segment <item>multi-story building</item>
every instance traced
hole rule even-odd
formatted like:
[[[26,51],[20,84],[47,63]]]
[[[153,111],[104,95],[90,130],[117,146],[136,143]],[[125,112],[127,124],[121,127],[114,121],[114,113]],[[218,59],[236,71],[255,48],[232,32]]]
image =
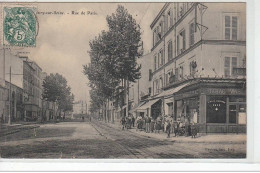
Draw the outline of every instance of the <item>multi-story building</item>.
[[[23,64],[23,80],[24,98],[25,96],[24,103],[24,107],[26,120],[32,121],[37,119],[41,114],[42,102],[42,76],[41,78],[42,73],[42,69],[34,62],[29,60],[28,57],[20,57],[24,59]]]
[[[152,68],[151,70],[152,63],[151,59],[153,54],[149,53],[137,59],[137,64],[141,65],[141,71],[140,69],[141,77],[142,78],[138,79],[135,83],[130,83],[129,92],[129,103],[130,107],[129,112],[135,116],[142,115],[146,112],[145,110],[141,109],[140,110],[140,106],[144,104],[149,96],[151,95],[152,91],[151,83],[152,77]]]
[[[12,121],[17,121],[22,119],[23,117],[23,90],[22,86],[23,72],[22,68],[23,64],[23,60],[21,59],[17,56],[13,54],[10,50],[6,49],[7,50],[1,49],[0,64],[1,64],[0,79],[1,80],[0,85],[0,110],[1,118],[4,122],[8,122],[9,117],[9,113]]]
[[[174,3],[166,3],[154,20],[150,26],[153,32],[153,46],[151,50],[153,57],[152,88],[150,101],[143,106],[147,109],[148,115],[157,118],[160,114],[172,116],[177,121],[183,121],[191,123],[199,123],[201,128],[201,132],[245,132],[246,128],[246,64],[246,7],[245,3],[199,3],[178,2]]]

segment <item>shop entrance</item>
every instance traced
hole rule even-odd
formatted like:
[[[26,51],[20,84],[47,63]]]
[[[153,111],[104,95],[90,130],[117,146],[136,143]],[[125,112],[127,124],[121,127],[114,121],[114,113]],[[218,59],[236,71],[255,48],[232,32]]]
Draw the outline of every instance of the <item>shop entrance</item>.
[[[207,103],[207,123],[226,123],[226,98],[224,97],[210,97],[208,102]]]

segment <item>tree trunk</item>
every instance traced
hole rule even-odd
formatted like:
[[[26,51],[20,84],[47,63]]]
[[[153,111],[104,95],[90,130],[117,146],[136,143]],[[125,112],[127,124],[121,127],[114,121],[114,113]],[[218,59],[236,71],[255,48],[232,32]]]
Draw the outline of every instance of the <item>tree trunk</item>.
[[[109,99],[107,99],[107,122],[109,122]]]
[[[129,86],[129,84],[128,77],[125,81],[125,95],[126,109],[126,117],[128,117],[128,113],[129,103],[129,90],[128,92]]]

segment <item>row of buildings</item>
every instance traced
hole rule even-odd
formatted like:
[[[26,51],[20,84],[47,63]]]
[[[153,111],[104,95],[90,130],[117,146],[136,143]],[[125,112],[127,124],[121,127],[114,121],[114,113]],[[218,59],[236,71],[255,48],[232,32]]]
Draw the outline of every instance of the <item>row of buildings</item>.
[[[53,118],[55,110],[55,103],[46,101],[42,99],[42,94],[43,90],[42,86],[43,80],[47,74],[42,71],[41,67],[27,57],[23,57],[14,55],[9,49],[3,48],[0,51],[0,115],[1,121],[7,123],[10,117],[11,122],[16,121],[26,121],[47,120]]]
[[[155,119],[160,115],[173,117],[173,120],[200,124],[200,132],[211,133],[246,133],[246,121],[247,117],[246,112],[246,3],[223,3],[175,2],[173,3],[166,3],[151,23],[150,27],[153,33],[151,36],[153,39],[151,52],[138,59],[138,63],[142,65],[141,74],[141,78],[135,83],[130,84],[129,91],[129,113],[135,116],[141,115],[142,116],[147,115]],[[126,106],[119,106],[112,98],[109,104],[108,120],[119,120],[122,115],[126,114]]]

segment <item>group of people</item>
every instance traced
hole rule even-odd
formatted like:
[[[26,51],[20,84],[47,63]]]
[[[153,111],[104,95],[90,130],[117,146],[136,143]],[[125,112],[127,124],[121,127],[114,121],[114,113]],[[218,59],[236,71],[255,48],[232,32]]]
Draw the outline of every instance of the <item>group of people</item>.
[[[122,126],[122,130],[129,129],[132,127],[134,127],[135,123],[135,118],[132,114],[132,116],[124,117],[122,117],[121,122]]]
[[[171,134],[175,134],[175,137],[180,136],[191,136],[195,138],[198,132],[198,127],[196,124],[192,123],[185,123],[181,121],[174,121],[173,117],[169,116],[163,116],[161,115],[154,119],[151,117],[147,116],[141,117],[143,116],[138,116],[137,119],[137,130],[145,130],[146,133],[150,133],[152,132],[156,133],[160,133],[160,131],[167,133],[167,136],[169,139],[170,135]]]

